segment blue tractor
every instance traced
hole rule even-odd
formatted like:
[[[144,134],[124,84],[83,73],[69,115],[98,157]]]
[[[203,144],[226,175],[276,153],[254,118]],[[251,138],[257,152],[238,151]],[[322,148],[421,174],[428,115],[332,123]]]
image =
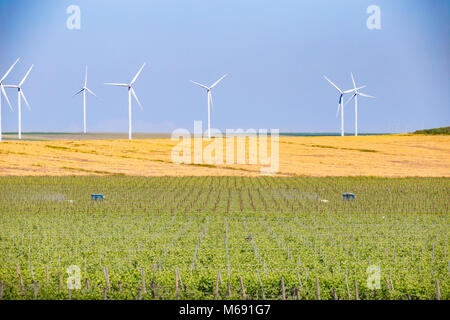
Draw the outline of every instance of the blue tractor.
[[[92,194],[91,196],[91,200],[97,201],[100,200],[104,200],[104,196],[101,194]]]
[[[352,201],[356,199],[355,195],[352,193],[343,193],[343,200],[346,201]]]

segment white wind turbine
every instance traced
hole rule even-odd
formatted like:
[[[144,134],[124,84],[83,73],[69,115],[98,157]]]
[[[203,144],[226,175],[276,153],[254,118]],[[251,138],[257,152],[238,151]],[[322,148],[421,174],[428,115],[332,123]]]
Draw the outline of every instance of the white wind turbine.
[[[361,96],[371,98],[376,98],[374,97],[360,92],[357,90],[363,88],[357,88],[356,85],[353,74],[351,72],[351,76],[354,88],[352,92],[353,92],[353,94],[351,98],[347,100],[346,104],[350,102],[353,98],[355,101],[355,136],[359,135],[358,134],[358,127],[357,114],[358,100],[358,96]]]
[[[129,113],[129,137],[130,141],[132,139],[132,135],[131,106],[131,95],[133,95],[136,101],[141,109],[142,111],[142,106],[136,95],[134,90],[132,86],[135,82],[146,64],[144,61],[144,63],[135,76],[129,84],[113,83],[105,83],[105,85],[118,86],[123,87],[127,87],[128,89],[128,93]]]
[[[22,98],[23,98],[29,111],[31,111],[30,105],[29,104],[23,92],[22,87],[23,84],[27,78],[32,69],[33,69],[34,65],[32,65],[27,72],[24,77],[20,82],[18,85],[4,85],[4,87],[11,88],[16,88],[18,91],[18,139],[22,139],[21,118],[21,102]]]
[[[197,82],[190,80],[193,83],[207,90],[208,102],[208,138],[210,138],[211,137],[210,132],[210,108],[213,104],[212,97],[211,89],[212,89],[221,81],[228,75],[226,74],[225,74],[213,84],[209,87],[206,86]]]
[[[340,95],[339,99],[337,112],[336,117],[338,114],[340,109],[341,113],[341,136],[344,136],[344,114],[343,95],[345,94],[353,92],[355,89],[347,90],[344,91],[342,90],[335,84],[325,76],[323,77],[334,87],[339,91]],[[365,86],[361,87],[356,89],[359,89],[364,88]]]
[[[83,93],[83,119],[84,129],[83,131],[85,135],[87,133],[86,118],[86,91],[88,92],[97,98],[97,97],[94,92],[90,90],[87,86],[88,71],[88,67],[86,65],[85,76],[85,80],[84,85],[81,90],[80,90],[76,93],[73,95],[75,96],[81,93]]]
[[[8,75],[11,71],[15,65],[16,65],[20,58],[18,58],[8,70],[0,80],[0,122],[0,143],[2,140],[2,136],[1,117],[1,95],[3,94],[11,110],[13,110],[10,102],[6,94],[4,87],[3,82]]]

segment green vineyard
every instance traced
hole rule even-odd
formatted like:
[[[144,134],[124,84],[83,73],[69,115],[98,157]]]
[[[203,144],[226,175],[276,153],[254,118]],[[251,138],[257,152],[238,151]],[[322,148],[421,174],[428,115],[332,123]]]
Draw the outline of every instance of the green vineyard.
[[[448,255],[448,237],[450,184],[448,178],[324,178],[302,177],[291,178],[267,177],[254,178],[234,177],[177,177],[155,178],[111,176],[103,177],[0,177],[0,298],[5,300],[24,299],[266,299],[450,299],[450,259]],[[354,193],[357,199],[345,202],[341,195],[346,192]],[[105,200],[91,201],[91,194],[104,194]]]

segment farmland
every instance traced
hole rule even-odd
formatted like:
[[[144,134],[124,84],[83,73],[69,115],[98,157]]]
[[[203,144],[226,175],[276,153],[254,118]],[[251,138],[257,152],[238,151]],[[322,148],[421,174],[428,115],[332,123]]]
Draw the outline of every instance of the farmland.
[[[0,176],[59,176],[88,175],[97,176],[112,175],[147,176],[260,176],[260,165],[238,164],[199,165],[189,164],[176,164],[172,162],[171,152],[177,141],[155,135],[143,134],[135,136],[140,139],[129,141],[124,139],[124,134],[91,134],[84,135],[67,134],[63,135],[55,134],[51,135],[25,134],[24,139],[43,139],[39,141],[5,141],[0,146]],[[279,176],[366,176],[399,177],[417,176],[422,177],[450,177],[450,136],[400,135],[387,135],[383,136],[309,137],[292,137],[280,136],[279,147]],[[204,140],[204,148],[210,142]]]
[[[81,177],[0,177],[0,295],[2,299],[69,299],[67,270],[68,266],[79,266],[82,288],[69,291],[71,299],[260,299],[335,299],[434,299],[439,295],[444,299],[450,299],[450,265],[448,253],[448,235],[450,186],[448,178],[306,177],[161,177],[87,176]],[[376,291],[367,286],[367,266],[375,266],[381,275],[380,286]],[[342,201],[342,192],[354,192],[356,201]],[[105,194],[105,201],[90,201],[91,193]]]

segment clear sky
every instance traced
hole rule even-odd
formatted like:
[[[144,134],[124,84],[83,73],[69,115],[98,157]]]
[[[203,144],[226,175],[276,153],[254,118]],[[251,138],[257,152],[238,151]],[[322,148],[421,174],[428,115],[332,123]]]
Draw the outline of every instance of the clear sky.
[[[36,65],[23,88],[32,110],[23,109],[23,131],[82,131],[82,97],[73,95],[83,84],[85,64],[89,66],[89,86],[101,99],[88,96],[88,131],[126,132],[128,127],[127,89],[104,86],[103,82],[129,82],[145,60],[147,65],[134,87],[144,108],[142,112],[133,100],[133,122],[135,132],[170,132],[177,127],[193,130],[193,120],[207,121],[207,96],[204,90],[190,83],[190,79],[209,85],[226,73],[230,74],[213,91],[214,106],[211,125],[216,128],[276,128],[284,132],[339,132],[340,121],[336,116],[338,92],[323,79],[324,74],[344,89],[352,88],[350,72],[354,73],[358,85],[367,85],[363,92],[374,95],[376,99],[360,99],[358,114],[359,132],[399,132],[450,125],[449,97],[450,49],[449,25],[450,5],[449,0],[291,0],[157,0],[94,0],[18,0],[10,1],[0,0],[0,72],[2,76],[17,57],[22,59],[4,83],[13,84],[18,83],[32,63]],[[2,97],[2,123],[5,131],[17,131],[17,92],[10,88],[8,92],[16,112],[11,112]],[[81,8],[81,30],[68,30],[66,8],[73,3]],[[378,5],[381,10],[381,30],[369,30],[366,25],[368,5]],[[345,108],[346,133],[354,130],[353,103]]]

